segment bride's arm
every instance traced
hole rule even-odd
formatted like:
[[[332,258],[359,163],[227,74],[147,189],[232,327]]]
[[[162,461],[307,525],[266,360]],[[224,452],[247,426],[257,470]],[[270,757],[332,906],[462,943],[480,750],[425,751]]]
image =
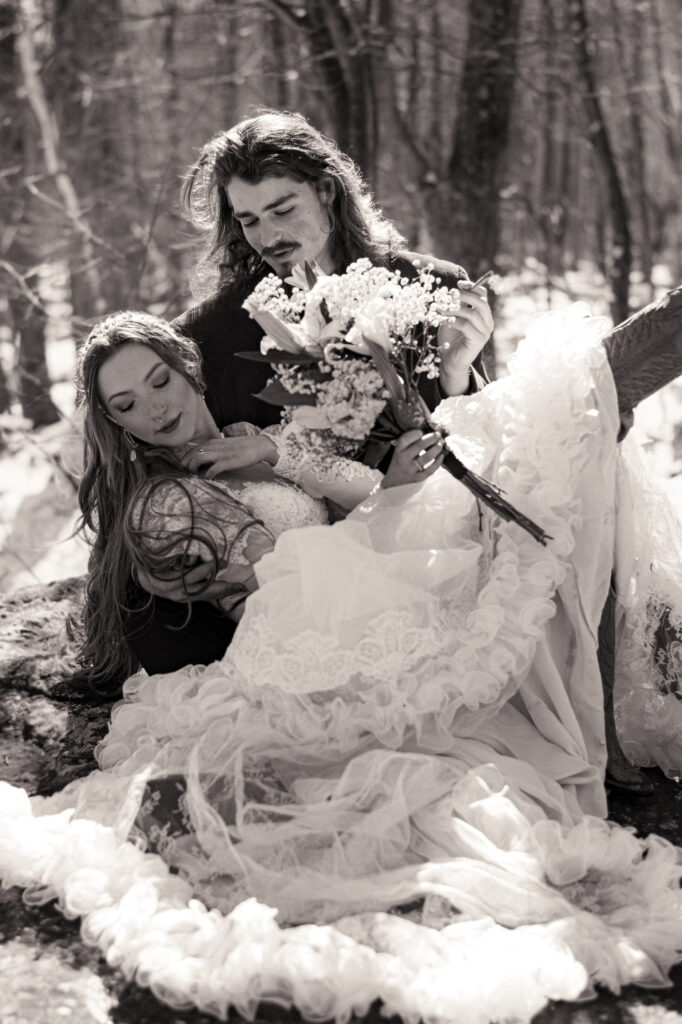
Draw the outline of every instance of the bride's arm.
[[[277,475],[297,484],[312,497],[329,499],[346,509],[351,509],[367,497],[371,491],[382,483],[383,474],[356,461],[331,454],[319,454],[311,449],[311,439],[292,425],[283,428],[279,425],[260,432],[254,428],[233,433],[206,442],[192,452],[184,462],[192,473],[202,471],[205,479],[217,479],[221,474],[263,463],[269,464]]]
[[[439,434],[422,435],[421,431],[411,431],[396,439],[395,450],[386,474],[349,458],[319,451],[312,447],[308,435],[291,424],[283,429],[275,427],[266,429],[263,433],[274,445],[276,456],[269,459],[277,474],[295,482],[312,497],[329,499],[346,509],[353,509],[379,487],[383,488],[422,482],[442,464],[442,441]]]
[[[329,499],[346,509],[354,508],[382,483],[383,473],[351,459],[329,453],[320,453],[311,451],[305,434],[289,425],[283,429],[278,427],[268,428],[263,432],[274,445],[274,457],[269,460],[276,474],[297,484],[312,497]]]

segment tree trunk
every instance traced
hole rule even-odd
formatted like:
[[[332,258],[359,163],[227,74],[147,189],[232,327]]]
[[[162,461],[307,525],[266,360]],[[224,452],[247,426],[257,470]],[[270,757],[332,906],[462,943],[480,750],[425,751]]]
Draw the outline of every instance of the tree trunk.
[[[673,87],[678,73],[674,63],[672,69],[667,63],[662,41],[666,33],[671,33],[676,43],[675,54],[679,60],[682,55],[679,26],[663,24],[658,7],[654,4],[650,14],[652,21],[651,34],[654,50],[654,64],[656,69],[658,87],[655,94],[659,104],[659,113],[665,150],[671,168],[676,171],[682,163],[682,125],[680,120],[678,99]],[[653,239],[652,247],[656,255],[665,252],[674,263],[672,269],[673,279],[679,280],[682,275],[682,249],[681,214],[678,197],[673,196],[670,201],[661,203],[653,194],[650,198],[650,220]]]
[[[63,212],[78,244],[78,254],[83,275],[92,299],[91,306],[93,311],[96,307],[96,300],[99,293],[99,279],[94,247],[95,239],[91,228],[83,214],[79,197],[62,155],[59,127],[41,76],[41,67],[36,48],[36,38],[39,28],[39,16],[34,0],[19,0],[18,28],[16,38],[16,46],[25,94],[38,126],[45,167],[55,186],[58,201],[62,204]]]
[[[333,126],[332,134],[342,150],[350,155],[371,183],[376,180],[379,145],[379,119],[375,77],[386,71],[380,59],[376,70],[377,54],[383,52],[384,38],[373,23],[373,6],[370,2],[362,14],[349,5],[344,7],[335,0],[307,0],[300,12],[277,0],[272,0],[271,5],[279,16],[296,31],[306,33],[312,67],[320,75],[328,117]],[[385,7],[379,7],[379,23],[385,18]]]
[[[11,397],[6,376],[3,366],[0,363],[0,414],[6,412],[10,409],[11,401]]]
[[[642,49],[647,46],[647,20],[636,5],[625,14],[619,8],[617,0],[610,0],[610,11],[613,24],[614,39],[621,57],[621,65],[627,100],[627,114],[630,132],[624,164],[633,202],[633,212],[637,212],[636,250],[639,257],[639,265],[653,298],[652,278],[653,258],[650,223],[649,199],[647,193],[647,138],[645,128],[646,112],[643,106],[643,97],[646,85],[642,56]]]
[[[616,322],[626,319],[629,313],[629,282],[632,260],[630,222],[626,200],[616,159],[609,136],[602,106],[599,97],[593,60],[593,52],[584,0],[570,0],[571,29],[583,86],[583,99],[587,116],[589,138],[603,170],[608,190],[608,203],[612,236],[609,253],[604,270],[612,290],[612,316]]]
[[[3,103],[5,116],[4,143],[18,165],[17,174],[9,178],[8,199],[2,203],[3,225],[3,284],[16,343],[15,377],[17,394],[24,416],[38,426],[57,422],[60,414],[50,397],[50,386],[45,357],[45,332],[46,314],[38,291],[36,267],[42,262],[47,225],[54,226],[55,214],[41,208],[28,187],[35,174],[40,158],[35,119],[25,104],[16,104],[16,98],[10,109]],[[0,8],[0,27],[2,34],[0,53],[5,68],[10,67],[15,83],[24,81],[21,53],[21,38],[27,28],[18,11],[14,10],[10,21],[7,8]]]
[[[566,91],[563,84],[550,67],[545,77],[544,96],[545,106],[542,126],[538,128],[543,134],[542,157],[538,181],[539,195],[537,205],[537,219],[542,236],[548,283],[548,298],[551,305],[552,283],[563,273],[568,215],[567,207],[570,202],[570,155],[571,151],[566,113]],[[552,0],[545,0],[543,7],[543,49],[549,54],[560,45]]]
[[[490,0],[485,5],[469,0],[469,22],[466,59],[458,102],[452,150],[447,169],[447,180],[443,186],[433,189],[427,205],[431,232],[438,245],[439,254],[452,257],[465,266],[473,279],[494,265],[499,237],[499,196],[506,155],[515,79],[519,23],[522,0]]]
[[[23,414],[36,427],[58,422],[60,415],[50,397],[50,385],[45,356],[45,333],[46,317],[44,313],[31,303],[17,298],[11,298],[9,304],[18,338],[18,356],[16,368],[17,391]]]

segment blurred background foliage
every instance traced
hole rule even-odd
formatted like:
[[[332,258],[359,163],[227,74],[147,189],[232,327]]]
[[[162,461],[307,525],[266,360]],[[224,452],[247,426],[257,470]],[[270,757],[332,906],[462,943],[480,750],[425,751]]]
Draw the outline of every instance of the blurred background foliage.
[[[570,288],[570,275],[582,266],[616,321],[654,294],[654,286],[679,282],[681,261],[682,5],[675,0],[0,0],[0,332],[0,413],[19,401],[24,418],[38,425],[58,417],[50,395],[44,343],[57,333],[79,341],[94,318],[116,309],[135,306],[173,317],[192,302],[191,272],[197,258],[197,234],[183,219],[178,201],[183,173],[211,135],[263,106],[301,110],[356,159],[382,207],[416,248],[462,263],[473,277],[490,266],[514,280],[526,265],[546,287]]]
[[[197,234],[181,217],[178,200],[182,175],[208,137],[264,105],[301,111],[336,139],[364,171],[381,206],[416,248],[461,262],[473,276],[491,265],[503,273],[516,272],[530,259],[550,284],[586,262],[593,266],[613,317],[622,320],[631,309],[633,281],[638,282],[637,305],[663,267],[672,282],[680,280],[682,5],[676,0],[145,0],[2,0],[0,4],[0,270],[4,351],[0,381],[0,413],[18,399],[25,417],[37,425],[54,419],[44,351],[52,304],[59,299],[58,321],[78,340],[96,316],[123,307],[150,308],[172,317],[191,302],[190,273],[197,259]]]
[[[493,296],[496,329],[486,357],[490,373],[500,373],[532,313],[580,299],[618,321],[680,281],[682,257],[682,5],[679,0],[0,0],[0,587],[8,589],[83,572],[88,553],[83,539],[73,537],[82,447],[72,381],[77,346],[98,317],[121,308],[144,308],[171,318],[197,299],[191,280],[203,240],[180,212],[182,176],[208,138],[264,106],[300,110],[355,158],[381,205],[415,249],[462,263],[474,277],[491,266],[500,274]],[[677,381],[637,410],[659,472],[682,485],[682,386]]]

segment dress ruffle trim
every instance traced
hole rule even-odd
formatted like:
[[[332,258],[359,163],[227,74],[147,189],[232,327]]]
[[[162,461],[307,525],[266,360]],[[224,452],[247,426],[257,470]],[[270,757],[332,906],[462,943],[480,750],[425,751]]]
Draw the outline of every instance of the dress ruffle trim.
[[[527,1022],[550,999],[578,1000],[590,997],[597,982],[617,993],[624,984],[667,987],[666,974],[682,941],[682,911],[679,881],[682,872],[674,846],[654,837],[644,844],[627,831],[589,817],[570,830],[545,820],[532,824],[506,802],[502,778],[489,769],[480,778],[473,773],[455,788],[454,798],[472,847],[471,878],[487,867],[481,888],[495,893],[500,873],[508,880],[510,920],[497,922],[485,914],[443,911],[439,894],[466,878],[466,860],[423,866],[421,884],[429,926],[391,913],[363,913],[326,925],[277,926],[276,910],[249,898],[225,916],[194,899],[189,885],[171,873],[162,859],[116,837],[114,830],[68,811],[34,816],[25,792],[0,783],[0,869],[4,886],[22,885],[27,903],[41,904],[57,896],[61,910],[68,918],[83,917],[82,938],[103,951],[108,962],[178,1011],[192,1006],[225,1020],[231,1006],[251,1020],[260,1001],[296,1006],[306,1019],[347,1021],[352,1014],[363,1015],[375,999],[382,999],[386,1013],[441,1024],[455,1020],[476,1024],[503,1019]]]

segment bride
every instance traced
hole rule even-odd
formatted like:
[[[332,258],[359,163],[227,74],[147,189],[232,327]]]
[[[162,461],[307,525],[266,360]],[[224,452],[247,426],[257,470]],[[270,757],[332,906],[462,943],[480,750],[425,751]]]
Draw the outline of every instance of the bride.
[[[224,1018],[230,1006],[251,1017],[261,999],[296,1006],[309,1020],[347,1019],[381,998],[387,1013],[439,1022],[529,1021],[548,999],[588,999],[596,984],[662,986],[682,947],[681,851],[656,835],[643,840],[607,820],[603,781],[606,753],[596,635],[616,553],[619,624],[618,713],[622,741],[632,757],[676,774],[682,766],[678,647],[659,644],[662,615],[678,633],[682,625],[682,535],[673,511],[648,477],[633,441],[618,447],[618,396],[602,339],[607,326],[574,308],[536,319],[513,359],[510,375],[473,396],[445,400],[435,414],[463,462],[496,481],[552,538],[546,549],[512,523],[492,521],[439,465],[438,442],[407,437],[386,482],[344,462],[321,469],[283,435],[234,437],[235,471],[214,483],[181,470],[215,432],[171,331],[155,346],[143,338],[151,323],[136,316],[137,340],[110,346],[86,395],[90,443],[111,488],[135,470],[139,480],[125,492],[125,539],[103,577],[120,586],[126,558],[143,571],[183,576],[197,557],[213,559],[224,607],[242,610],[235,637],[222,661],[165,675],[129,678],[98,754],[100,770],[46,799],[0,785],[0,874],[5,885],[22,885],[33,903],[57,898],[66,915],[83,917],[83,937],[103,949],[108,959],[175,1008],[194,1006]],[[121,428],[146,398],[145,384],[162,393],[152,437]],[[343,522],[323,526],[322,494],[355,507]],[[107,416],[113,445],[96,447],[96,423]],[[91,591],[89,625],[97,630],[96,592]],[[82,362],[97,349],[98,328]]]

